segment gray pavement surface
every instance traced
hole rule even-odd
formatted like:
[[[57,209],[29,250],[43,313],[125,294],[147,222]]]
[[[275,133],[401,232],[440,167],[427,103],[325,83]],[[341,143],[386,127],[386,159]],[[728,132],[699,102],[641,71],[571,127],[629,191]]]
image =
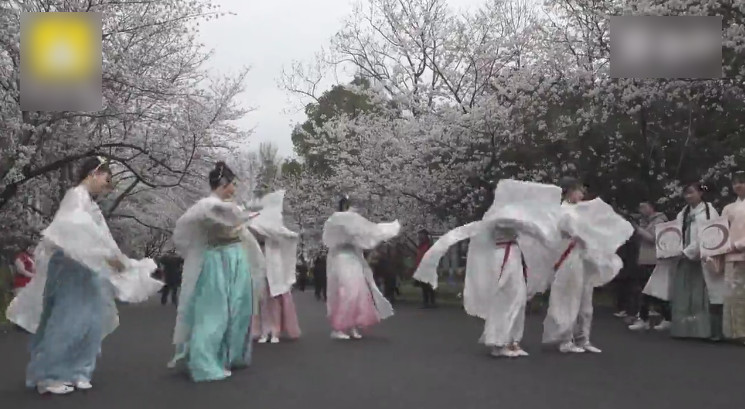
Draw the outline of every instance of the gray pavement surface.
[[[515,409],[538,408],[565,409],[736,409],[745,408],[745,347],[696,341],[673,340],[659,333],[631,333],[607,311],[596,311],[593,340],[605,353],[566,356],[540,346],[541,313],[529,315],[523,345],[532,356],[514,360],[491,358],[477,342],[483,324],[457,308],[422,310],[413,305],[398,305],[397,314],[371,331],[365,339],[358,341],[331,341],[323,304],[313,299],[312,292],[295,293],[303,336],[299,341],[256,345],[252,367],[234,373],[232,378],[224,382],[193,384],[184,373],[165,368],[172,352],[170,339],[175,313],[173,306],[162,307],[156,301],[120,307],[121,325],[105,342],[91,390],[60,397],[42,397],[24,388],[23,379],[27,358],[28,335],[12,330],[0,334],[0,408],[26,409],[45,408],[147,409],[151,408],[206,409],[243,408],[286,409],[302,408],[409,409]]]

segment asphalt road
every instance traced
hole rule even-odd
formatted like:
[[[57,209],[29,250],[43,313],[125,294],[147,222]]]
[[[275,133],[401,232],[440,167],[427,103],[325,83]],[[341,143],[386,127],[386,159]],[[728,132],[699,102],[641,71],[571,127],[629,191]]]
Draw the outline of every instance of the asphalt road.
[[[11,330],[0,334],[0,408],[26,409],[45,408],[147,409],[151,408],[206,409],[243,408],[288,409],[298,408],[417,409],[549,408],[554,409],[725,409],[745,408],[745,347],[670,339],[662,333],[632,334],[608,312],[596,312],[593,341],[605,351],[600,355],[563,355],[540,346],[541,313],[529,316],[524,345],[531,357],[513,360],[491,358],[477,342],[482,324],[455,307],[423,311],[412,305],[398,306],[396,315],[377,327],[362,341],[331,341],[323,305],[312,298],[312,292],[295,293],[303,335],[299,341],[255,346],[253,366],[222,382],[193,384],[184,373],[165,368],[173,350],[169,342],[176,310],[172,306],[162,307],[157,302],[120,307],[121,327],[105,341],[91,391],[59,397],[41,397],[23,386],[24,370],[27,360],[27,335]]]

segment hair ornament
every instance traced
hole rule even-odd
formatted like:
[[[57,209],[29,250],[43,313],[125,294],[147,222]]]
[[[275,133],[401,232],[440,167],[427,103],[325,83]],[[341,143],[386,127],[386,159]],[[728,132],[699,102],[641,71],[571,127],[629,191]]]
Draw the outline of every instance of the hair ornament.
[[[102,166],[106,165],[108,161],[107,158],[106,158],[102,156],[96,156],[97,159],[99,163],[89,174],[93,174],[97,172]]]

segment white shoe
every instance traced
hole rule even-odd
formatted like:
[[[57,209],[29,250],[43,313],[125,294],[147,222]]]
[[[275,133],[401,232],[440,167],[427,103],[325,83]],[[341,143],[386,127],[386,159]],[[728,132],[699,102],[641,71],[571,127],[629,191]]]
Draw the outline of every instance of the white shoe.
[[[671,322],[666,320],[664,320],[654,327],[654,329],[658,331],[662,331],[667,330],[671,328]]]
[[[509,347],[502,347],[500,348],[496,347],[491,350],[491,355],[495,357],[505,357],[512,358],[517,356],[514,351],[510,350]]]
[[[92,385],[89,381],[79,381],[75,383],[75,388],[79,390],[88,390],[92,389],[93,386]]]
[[[580,348],[587,352],[593,353],[596,354],[602,353],[602,351],[598,348],[589,343],[583,344]]]
[[[563,353],[584,353],[585,349],[579,347],[572,342],[568,342],[561,344],[559,347],[559,351]]]
[[[517,357],[525,357],[529,356],[529,353],[528,353],[521,348],[519,346],[518,349],[513,351]]]
[[[628,316],[627,312],[625,311],[621,311],[614,313],[614,316],[618,318],[624,318]]]
[[[353,339],[361,339],[362,337],[362,336],[357,329],[353,329],[350,334]]]
[[[264,344],[262,343],[267,343],[269,337],[267,336],[262,336],[258,339],[258,343]]]
[[[225,377],[229,377],[232,376],[232,372],[229,370],[225,369],[224,372]]]
[[[349,340],[350,338],[350,336],[340,331],[334,331],[331,333],[331,337],[332,339],[343,340]]]
[[[37,385],[37,390],[39,394],[44,394],[49,393],[57,395],[61,395],[68,394],[76,390],[75,388],[69,385],[64,384],[60,383],[55,383],[53,384],[41,385]]]
[[[648,330],[650,329],[650,325],[648,321],[638,320],[628,327],[628,329],[633,331]]]
[[[278,337],[274,336],[273,336],[270,341],[272,344],[276,344],[280,342],[280,339]]]

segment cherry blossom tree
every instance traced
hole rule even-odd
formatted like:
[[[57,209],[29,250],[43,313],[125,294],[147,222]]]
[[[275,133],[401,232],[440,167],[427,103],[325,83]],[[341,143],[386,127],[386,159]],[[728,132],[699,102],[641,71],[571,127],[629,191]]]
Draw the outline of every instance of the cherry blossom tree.
[[[382,219],[401,218],[408,233],[424,225],[434,232],[479,218],[488,207],[495,184],[501,177],[555,183],[563,174],[584,178],[595,193],[629,214],[641,199],[659,199],[663,210],[674,212],[682,205],[678,197],[681,182],[702,178],[715,188],[714,203],[726,203],[729,169],[745,165],[745,141],[741,134],[744,103],[742,58],[745,38],[744,6],[721,2],[699,2],[551,0],[541,7],[510,0],[487,2],[476,12],[455,14],[439,0],[417,0],[406,4],[385,0],[371,0],[359,6],[328,48],[314,62],[315,70],[295,68],[289,92],[309,98],[309,114],[330,94],[317,95],[319,79],[302,78],[304,74],[321,72],[318,61],[326,61],[331,68],[346,65],[371,85],[337,84],[329,91],[354,93],[377,108],[356,113],[328,109],[322,118],[310,117],[293,135],[300,158],[322,158],[329,168],[322,179],[312,166],[303,168],[296,181],[314,181],[320,190],[298,188],[294,201],[311,204],[323,192],[349,192],[365,199],[368,216]],[[720,80],[616,79],[609,76],[609,47],[608,16],[627,14],[678,15],[724,15],[723,50],[725,78]],[[309,208],[308,212],[322,219],[320,210]]]

